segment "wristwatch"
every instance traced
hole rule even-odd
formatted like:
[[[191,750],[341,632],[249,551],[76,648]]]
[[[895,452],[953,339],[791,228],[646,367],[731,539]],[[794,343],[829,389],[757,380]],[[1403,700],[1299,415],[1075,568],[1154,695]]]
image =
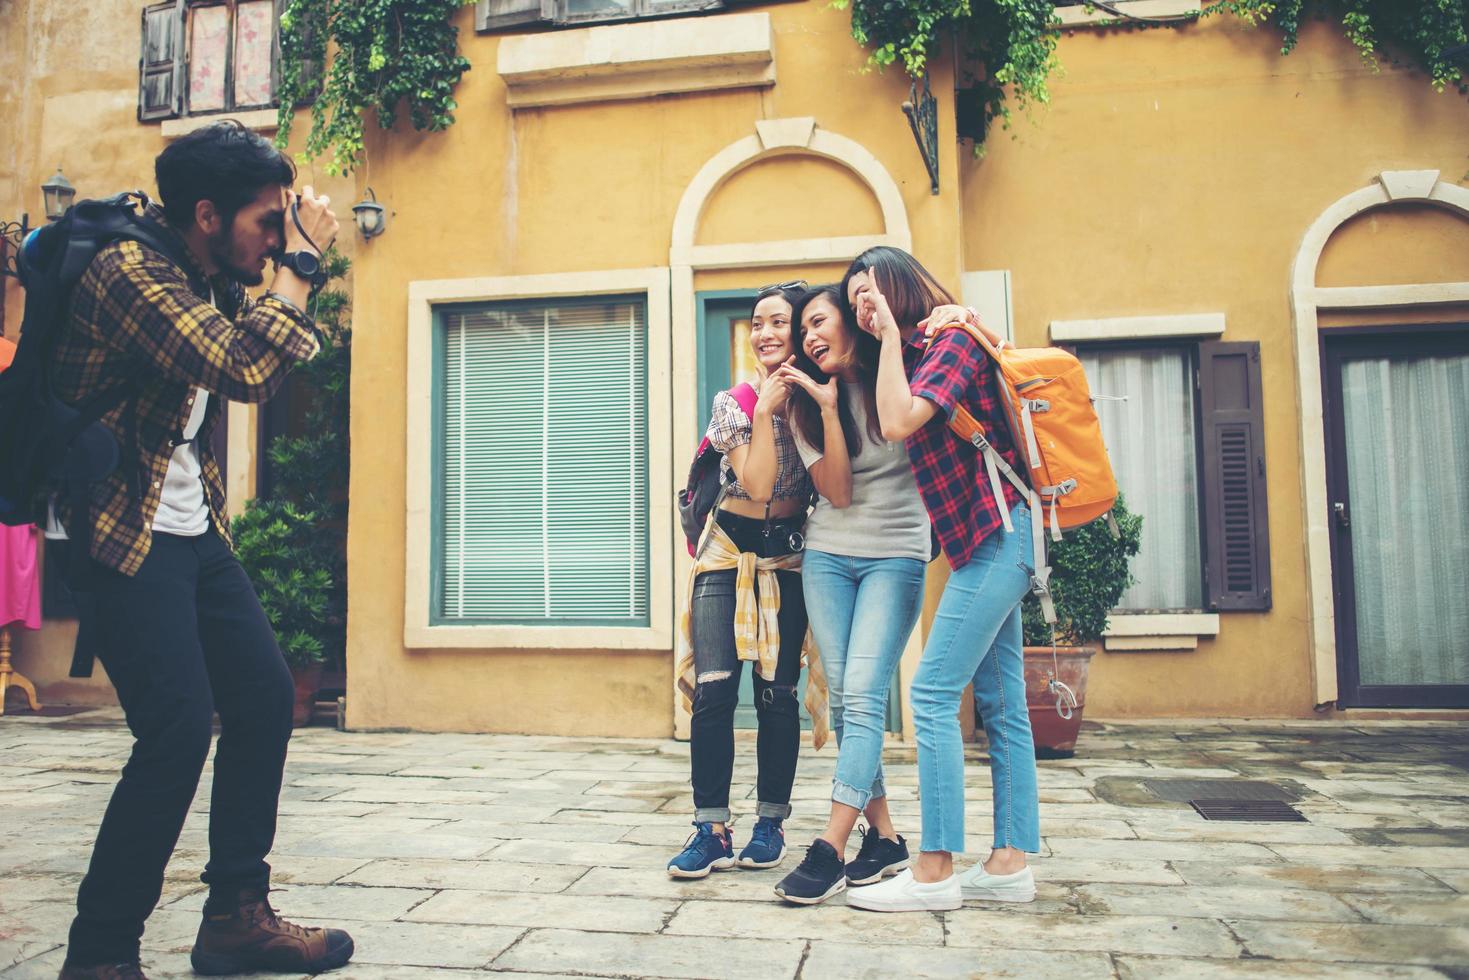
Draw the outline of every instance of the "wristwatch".
[[[302,250],[284,253],[279,260],[281,266],[290,270],[303,280],[308,282],[314,290],[326,283],[327,275],[318,255],[312,251]]]

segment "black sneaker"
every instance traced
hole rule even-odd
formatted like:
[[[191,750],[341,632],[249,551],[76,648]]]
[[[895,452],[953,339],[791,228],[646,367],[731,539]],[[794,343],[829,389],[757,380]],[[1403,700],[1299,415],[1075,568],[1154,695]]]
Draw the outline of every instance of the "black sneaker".
[[[818,904],[846,888],[847,883],[842,860],[830,843],[818,838],[808,849],[805,857],[797,868],[785,877],[775,887],[775,893],[787,902],[806,905]]]
[[[862,835],[862,843],[856,858],[845,865],[845,876],[848,884],[857,886],[875,883],[890,875],[896,874],[909,866],[910,856],[904,839],[900,834],[895,842],[882,837],[875,828],[869,829],[864,827],[859,829]]]

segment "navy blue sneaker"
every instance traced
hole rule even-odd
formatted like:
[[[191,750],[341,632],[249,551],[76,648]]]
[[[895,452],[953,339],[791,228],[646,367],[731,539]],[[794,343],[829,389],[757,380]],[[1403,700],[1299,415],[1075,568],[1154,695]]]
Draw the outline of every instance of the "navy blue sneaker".
[[[742,850],[737,861],[739,867],[749,869],[763,869],[777,866],[782,862],[786,854],[786,847],[782,823],[780,819],[763,816],[757,820],[749,842]]]
[[[675,878],[694,879],[706,877],[714,870],[727,870],[735,865],[732,844],[732,836],[727,826],[722,835],[714,833],[711,823],[694,821],[696,832],[691,835],[682,852],[670,861],[667,867],[669,875]]]

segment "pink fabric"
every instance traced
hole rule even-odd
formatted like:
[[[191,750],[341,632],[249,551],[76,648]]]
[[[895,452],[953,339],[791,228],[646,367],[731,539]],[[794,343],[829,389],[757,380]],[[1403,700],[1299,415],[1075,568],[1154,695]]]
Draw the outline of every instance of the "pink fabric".
[[[0,524],[0,628],[18,623],[28,629],[39,629],[41,625],[41,585],[38,561],[40,530],[32,526],[14,527]]]

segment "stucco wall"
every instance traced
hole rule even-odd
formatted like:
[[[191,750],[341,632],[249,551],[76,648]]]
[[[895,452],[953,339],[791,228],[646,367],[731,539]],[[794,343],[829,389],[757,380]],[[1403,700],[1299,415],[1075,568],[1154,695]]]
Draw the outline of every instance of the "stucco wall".
[[[136,118],[141,4],[128,0],[106,0],[78,5],[55,0],[0,0],[0,193],[0,218],[15,220],[28,211],[32,226],[45,222],[40,184],[60,165],[81,198],[102,196],[137,187],[156,197],[152,162],[165,145],[158,123],[139,123]],[[15,666],[39,686],[41,700],[59,703],[112,703],[116,698],[99,663],[90,680],[67,678],[75,632],[74,622],[47,620],[40,633],[17,632]],[[302,183],[311,183],[338,202],[337,212],[348,224],[338,243],[349,256],[356,245],[348,208],[358,192],[355,180],[331,179],[308,164],[301,169]],[[0,284],[6,291],[5,335],[17,338],[25,296],[13,279],[5,277]],[[304,138],[304,127],[298,129],[297,144]]]
[[[1302,29],[1300,49],[1282,59],[1275,36],[1227,17],[1185,28],[1131,33],[1069,31],[1058,49],[1066,73],[1053,82],[1051,106],[992,139],[984,160],[964,160],[965,266],[1012,269],[1015,320],[1021,344],[1043,344],[1051,320],[1201,312],[1226,313],[1225,339],[1261,342],[1274,607],[1269,613],[1223,613],[1219,636],[1186,653],[1103,653],[1093,660],[1088,712],[1108,716],[1209,715],[1308,716],[1313,710],[1304,585],[1303,523],[1294,344],[1288,292],[1291,265],[1308,225],[1335,200],[1370,183],[1383,170],[1441,169],[1446,180],[1457,181],[1469,160],[1469,103],[1455,94],[1435,95],[1420,74],[1387,68],[1374,75],[1330,25],[1314,21]],[[1323,284],[1469,280],[1464,223],[1433,210],[1411,208],[1362,218],[1328,249]]]

